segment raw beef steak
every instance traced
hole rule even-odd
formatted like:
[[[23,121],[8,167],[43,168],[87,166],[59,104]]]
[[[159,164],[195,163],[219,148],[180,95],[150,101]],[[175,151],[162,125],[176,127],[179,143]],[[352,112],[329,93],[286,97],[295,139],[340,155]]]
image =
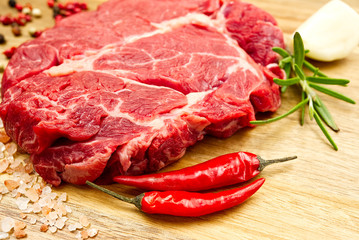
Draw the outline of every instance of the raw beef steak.
[[[250,125],[249,121],[254,120],[256,112],[275,111],[280,105],[279,87],[272,82],[275,75],[270,69],[276,66],[277,55],[270,49],[274,46],[284,47],[282,33],[271,15],[250,4],[238,1],[198,0],[111,0],[101,5],[97,11],[78,14],[60,21],[55,27],[46,31],[39,37],[20,46],[6,68],[2,82],[3,101],[0,107],[0,113],[6,130],[10,137],[29,153],[35,169],[45,180],[54,185],[59,185],[62,180],[76,184],[84,184],[86,180],[111,181],[115,174],[140,174],[158,170],[183,156],[187,148],[203,138],[205,134],[221,137],[229,137],[239,129]]]

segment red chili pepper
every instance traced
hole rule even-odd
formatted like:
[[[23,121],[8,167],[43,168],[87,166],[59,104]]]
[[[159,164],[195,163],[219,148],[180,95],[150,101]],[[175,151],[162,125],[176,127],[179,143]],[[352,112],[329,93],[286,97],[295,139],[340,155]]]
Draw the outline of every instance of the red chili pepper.
[[[134,204],[139,209],[144,212],[152,214],[162,214],[178,216],[196,217],[216,212],[233,207],[242,203],[255,193],[264,183],[265,179],[261,178],[246,186],[214,193],[201,193],[181,191],[166,191],[164,192],[154,191],[143,193],[133,198],[128,198],[101,187],[91,182],[87,182],[87,184],[108,194],[123,201]]]
[[[220,156],[202,163],[182,169],[174,171],[137,176],[116,176],[113,180],[119,183],[136,187],[148,190],[160,190],[164,191],[169,190],[198,191],[221,187],[247,181],[257,175],[269,164],[291,160],[296,158],[296,156],[271,160],[265,160],[254,154],[246,152],[237,152]]]

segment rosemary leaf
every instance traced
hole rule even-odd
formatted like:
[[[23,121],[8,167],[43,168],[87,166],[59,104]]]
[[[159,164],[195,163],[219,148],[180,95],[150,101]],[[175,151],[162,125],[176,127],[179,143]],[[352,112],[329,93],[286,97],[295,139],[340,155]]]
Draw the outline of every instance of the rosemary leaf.
[[[300,123],[303,127],[304,124],[305,112],[305,106],[304,104],[301,108],[301,116]],[[303,90],[302,93],[302,101],[306,99],[306,97],[307,97],[305,92]]]
[[[355,104],[355,101],[352,99],[341,94],[337,92],[321,86],[313,83],[309,83],[309,86],[319,91],[336,98],[347,102],[350,103]]]
[[[306,60],[304,60],[303,65],[311,71],[317,75],[321,77],[327,77],[327,75],[320,71],[319,68],[317,68],[311,64],[311,63]]]
[[[286,90],[288,86],[284,86],[281,88],[281,92],[284,93]]]
[[[337,85],[346,86],[350,81],[346,79],[341,79],[325,77],[317,77],[307,76],[306,78],[309,82],[316,83],[332,85]]]
[[[305,56],[305,51],[303,42],[301,37],[299,33],[297,31],[294,35],[294,60],[295,64],[297,64],[299,68],[302,68]]]
[[[279,47],[273,47],[272,50],[277,53],[282,57],[285,58],[291,55],[284,49]]]
[[[296,74],[301,80],[305,80],[306,78],[305,74],[304,73],[300,67],[296,64],[294,64],[294,70]]]
[[[286,78],[290,78],[291,68],[291,63],[287,63],[284,67],[284,70],[286,74]]]
[[[274,78],[273,81],[277,84],[283,86],[287,86],[295,84],[299,82],[301,80],[297,77],[293,77],[295,78],[283,79]]]
[[[316,121],[318,125],[328,140],[336,151],[338,150],[338,148],[336,144],[328,132],[325,128],[325,127],[319,116],[316,112],[315,110],[314,113],[314,118]]]
[[[291,63],[292,59],[292,58],[293,57],[290,56],[286,57],[280,60],[279,63],[279,67],[283,69],[284,67],[287,63]]]
[[[250,121],[251,124],[255,124],[256,125],[270,123],[281,119],[293,113],[301,107],[305,105],[309,100],[309,98],[307,98],[296,105],[296,106],[291,109],[286,113],[277,117],[265,120],[262,120]]]
[[[314,108],[323,121],[334,131],[338,133],[339,129],[334,120],[332,116],[329,111],[325,105],[318,96],[316,100],[317,100],[314,104]],[[318,101],[320,104],[319,106],[317,103]]]
[[[309,98],[309,105],[308,110],[309,108],[309,114],[310,120],[312,120],[314,116],[314,112],[315,110],[314,109],[313,102],[312,98]]]

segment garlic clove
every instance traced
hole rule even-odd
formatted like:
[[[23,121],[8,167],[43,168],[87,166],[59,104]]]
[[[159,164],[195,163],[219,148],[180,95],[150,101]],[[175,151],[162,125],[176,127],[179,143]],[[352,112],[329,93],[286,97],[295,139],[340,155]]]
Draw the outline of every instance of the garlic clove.
[[[321,61],[332,61],[344,58],[350,54],[359,43],[359,14],[347,4],[339,0],[332,0],[322,7],[302,24],[296,31],[300,33],[305,47],[310,51],[306,56],[313,59]]]

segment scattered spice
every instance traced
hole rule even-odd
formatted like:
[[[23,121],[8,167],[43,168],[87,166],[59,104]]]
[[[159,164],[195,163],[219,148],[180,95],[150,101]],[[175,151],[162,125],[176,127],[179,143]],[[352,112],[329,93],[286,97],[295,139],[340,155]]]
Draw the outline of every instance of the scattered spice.
[[[7,26],[5,25],[11,25],[9,24],[13,23],[14,20],[12,16],[10,15],[12,14],[8,14],[4,16],[0,16],[0,21],[3,25]]]
[[[0,172],[11,173],[3,182],[0,182],[0,199],[6,195],[14,199],[16,205],[20,211],[18,221],[10,217],[6,217],[0,220],[0,239],[15,238],[23,238],[27,236],[26,229],[27,223],[32,225],[39,224],[40,232],[49,232],[53,234],[65,228],[72,229],[74,235],[81,235],[81,231],[86,231],[88,237],[95,237],[99,231],[93,228],[89,229],[90,223],[88,219],[85,215],[80,215],[77,222],[75,221],[69,224],[68,220],[71,219],[72,209],[66,203],[68,197],[66,193],[58,194],[52,191],[51,186],[47,184],[37,173],[33,171],[33,167],[29,159],[28,155],[22,154],[18,152],[18,148],[16,144],[5,139],[5,141],[0,141]],[[3,131],[3,125],[0,119],[0,132]]]
[[[22,13],[26,15],[32,14],[31,13],[31,9],[27,7],[25,7],[22,9]]]
[[[33,8],[31,14],[33,16],[37,18],[41,17],[42,14],[40,9],[38,8]]]
[[[16,1],[14,0],[9,0],[8,3],[10,7],[15,8],[16,4]]]
[[[12,25],[12,33],[16,36],[20,36],[21,34],[21,30],[18,23],[17,22],[13,22]],[[20,20],[19,22],[21,22]]]
[[[4,51],[3,54],[9,59],[12,57],[16,50],[16,47],[11,47],[11,48]]]
[[[3,34],[0,34],[0,44],[4,44],[6,42],[5,38]]]
[[[21,4],[17,3],[16,2],[15,7],[20,13],[23,9],[23,6]]]

